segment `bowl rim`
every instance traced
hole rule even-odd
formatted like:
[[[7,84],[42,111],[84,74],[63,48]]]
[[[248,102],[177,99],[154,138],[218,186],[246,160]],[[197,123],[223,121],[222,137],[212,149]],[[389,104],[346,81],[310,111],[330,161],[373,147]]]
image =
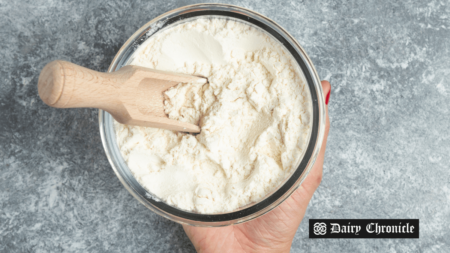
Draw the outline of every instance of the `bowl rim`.
[[[325,130],[325,105],[322,87],[317,73],[309,57],[297,41],[282,27],[270,19],[258,13],[239,6],[224,4],[195,4],[178,8],[165,13],[149,21],[134,33],[117,52],[107,72],[113,72],[124,65],[137,47],[146,41],[146,39],[165,27],[184,19],[191,18],[198,16],[217,15],[236,18],[249,22],[267,31],[271,29],[276,33],[281,32],[276,39],[287,42],[286,48],[290,51],[305,76],[306,84],[310,89],[312,107],[312,128],[310,132],[307,148],[302,157],[299,165],[295,170],[282,184],[260,201],[233,212],[221,214],[201,214],[184,211],[164,203],[144,189],[145,193],[142,192],[143,187],[139,185],[133,176],[123,174],[124,172],[112,154],[115,140],[108,139],[107,134],[111,135],[104,123],[113,118],[107,113],[99,108],[99,126],[102,143],[107,157],[116,175],[127,190],[145,206],[154,212],[166,218],[179,223],[197,226],[223,226],[245,222],[256,218],[270,211],[279,205],[285,200],[300,186],[311,170],[321,148]],[[130,181],[135,182],[130,185]]]

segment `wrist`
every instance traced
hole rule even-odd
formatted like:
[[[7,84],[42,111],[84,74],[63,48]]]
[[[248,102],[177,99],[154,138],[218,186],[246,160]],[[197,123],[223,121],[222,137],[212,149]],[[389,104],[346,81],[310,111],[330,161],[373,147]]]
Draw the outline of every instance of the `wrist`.
[[[257,252],[276,253],[289,253],[291,248],[292,243],[292,239],[290,242],[274,243],[273,241],[267,243],[271,245],[258,245],[254,246],[250,252]]]

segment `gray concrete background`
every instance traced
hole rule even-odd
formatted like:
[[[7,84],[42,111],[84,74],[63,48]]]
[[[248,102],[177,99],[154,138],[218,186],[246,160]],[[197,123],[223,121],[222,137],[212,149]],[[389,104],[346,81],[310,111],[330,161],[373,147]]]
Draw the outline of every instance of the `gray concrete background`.
[[[325,162],[323,182],[314,196],[292,246],[292,252],[450,252],[450,160],[450,104],[450,5],[449,1],[336,0],[302,1],[249,1],[238,0],[225,2],[246,7],[266,15],[286,28],[303,46],[312,58],[321,78],[329,80],[332,85],[330,104],[331,128]],[[198,2],[183,0],[153,1],[97,0],[63,1],[54,0],[14,1],[0,0],[0,55],[2,61],[0,71],[0,252],[195,252],[180,225],[157,216],[136,201],[122,186],[109,165],[100,142],[96,110],[84,109],[62,111],[47,107],[38,98],[36,86],[40,69],[50,60],[63,59],[100,71],[105,71],[116,52],[133,32],[153,18],[171,9]],[[307,226],[309,218],[420,218],[420,240],[309,240]]]

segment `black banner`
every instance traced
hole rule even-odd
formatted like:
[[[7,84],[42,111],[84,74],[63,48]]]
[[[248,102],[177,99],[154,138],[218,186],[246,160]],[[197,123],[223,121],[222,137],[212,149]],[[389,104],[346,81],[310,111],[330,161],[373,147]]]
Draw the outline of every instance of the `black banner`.
[[[385,238],[419,238],[419,219],[309,219],[309,238]]]

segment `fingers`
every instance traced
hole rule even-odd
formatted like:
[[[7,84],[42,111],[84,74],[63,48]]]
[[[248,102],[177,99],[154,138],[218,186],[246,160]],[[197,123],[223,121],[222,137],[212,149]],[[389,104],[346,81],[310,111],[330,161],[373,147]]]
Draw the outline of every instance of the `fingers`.
[[[331,86],[329,82],[327,81],[323,81],[321,82],[322,84],[323,92],[325,96],[325,100],[326,104],[325,108],[326,112],[326,121],[325,132],[323,141],[320,153],[318,158],[321,158],[323,164],[327,140],[328,135],[330,127],[330,123],[328,111],[328,105],[330,97],[331,90]]]
[[[312,170],[311,173],[314,178],[314,175],[319,179],[315,180],[317,184],[315,187],[316,188],[318,187],[322,178],[323,165],[326,147],[327,141],[328,136],[330,127],[330,123],[328,111],[328,104],[330,96],[331,90],[331,86],[329,82],[327,81],[322,81],[322,86],[324,93],[326,104],[325,108],[326,114],[325,131],[321,149],[317,158],[315,165]]]
[[[328,113],[328,103],[325,107],[326,113],[326,118],[324,138],[322,144],[321,149],[319,153],[315,163],[309,174],[305,180],[301,185],[297,191],[301,194],[300,199],[301,197],[302,201],[307,201],[306,206],[313,194],[320,184],[322,179],[323,171],[323,165],[326,147],[328,134],[329,133],[330,123]],[[328,102],[330,97],[331,87],[330,83],[327,81],[322,81],[322,87],[324,95],[324,99]]]

